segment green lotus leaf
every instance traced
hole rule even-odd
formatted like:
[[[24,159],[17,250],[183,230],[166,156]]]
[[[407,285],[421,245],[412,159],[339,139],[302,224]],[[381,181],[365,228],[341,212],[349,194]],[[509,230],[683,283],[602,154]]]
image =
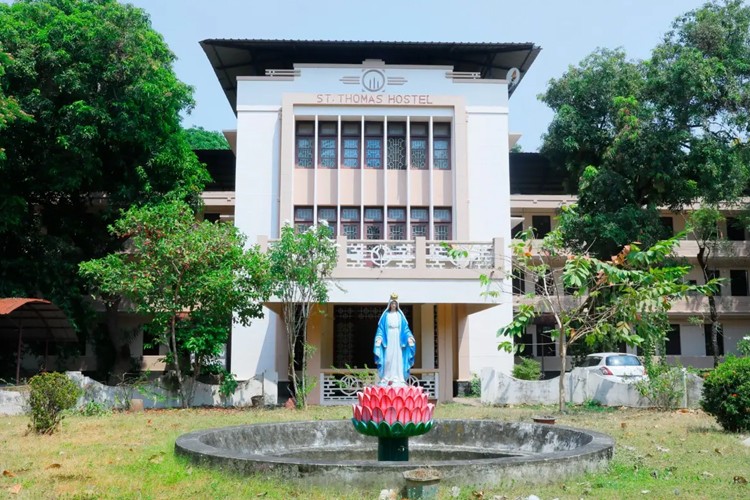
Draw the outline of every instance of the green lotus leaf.
[[[380,433],[376,434],[381,437],[391,437],[391,428],[388,424],[387,422],[383,421],[382,420],[378,426],[378,432]]]
[[[401,422],[395,422],[391,427],[391,436],[394,437],[404,437],[409,435],[405,433],[405,429]]]
[[[416,426],[414,422],[410,422],[408,423],[407,423],[404,429],[406,435],[411,436],[416,435],[418,434],[415,434],[417,426]]]

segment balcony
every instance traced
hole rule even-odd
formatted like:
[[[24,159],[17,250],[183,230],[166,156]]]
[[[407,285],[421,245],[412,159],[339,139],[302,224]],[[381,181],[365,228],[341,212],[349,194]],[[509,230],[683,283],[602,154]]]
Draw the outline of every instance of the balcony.
[[[364,279],[383,278],[444,279],[466,279],[475,280],[482,274],[489,273],[501,264],[504,250],[504,239],[495,237],[492,241],[429,241],[422,237],[418,237],[414,240],[352,240],[340,235],[336,240],[338,248],[338,263],[333,275],[334,279],[360,278]],[[263,250],[275,242],[261,237],[258,242]],[[456,255],[450,250],[458,250]]]

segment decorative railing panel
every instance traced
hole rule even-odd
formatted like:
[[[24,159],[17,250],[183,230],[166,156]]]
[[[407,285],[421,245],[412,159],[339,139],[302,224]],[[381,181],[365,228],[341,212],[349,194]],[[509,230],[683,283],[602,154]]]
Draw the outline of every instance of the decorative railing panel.
[[[352,268],[366,268],[370,267],[381,268],[387,268],[409,269],[415,267],[415,241],[365,241],[347,240],[346,249],[346,259],[347,267]]]
[[[375,371],[361,370],[342,370],[325,370],[320,374],[321,405],[338,405],[349,404],[357,402],[357,392],[362,390],[366,385],[377,383],[377,377]],[[439,388],[437,370],[414,370],[408,382],[409,385],[422,387],[430,399],[436,400]]]
[[[492,269],[494,264],[493,243],[466,242],[452,242],[446,245],[447,242],[437,241],[428,241],[426,244],[426,267],[431,268],[486,269]]]

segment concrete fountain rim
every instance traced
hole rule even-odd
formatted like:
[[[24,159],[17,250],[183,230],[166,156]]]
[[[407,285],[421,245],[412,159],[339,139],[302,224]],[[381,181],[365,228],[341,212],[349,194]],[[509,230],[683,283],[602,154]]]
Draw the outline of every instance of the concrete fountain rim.
[[[351,460],[345,461],[315,460],[297,457],[292,455],[254,454],[226,448],[222,448],[206,444],[202,438],[213,433],[254,428],[270,428],[281,425],[300,425],[313,427],[324,425],[337,425],[353,427],[350,420],[293,421],[251,424],[199,430],[179,436],[174,444],[177,453],[187,455],[193,459],[209,458],[212,463],[225,463],[233,461],[307,468],[314,467],[330,468],[365,469],[408,470],[417,467],[424,467],[438,470],[466,466],[486,466],[501,465],[509,468],[515,465],[547,464],[577,458],[596,457],[611,458],[615,440],[608,435],[589,430],[559,425],[551,425],[522,422],[473,419],[440,419],[435,421],[433,432],[441,426],[459,422],[472,425],[486,424],[504,426],[521,426],[528,429],[535,429],[541,432],[558,432],[583,434],[591,437],[590,441],[574,449],[535,453],[521,453],[509,457],[430,461],[417,463],[411,462],[380,462],[376,460]],[[422,447],[414,438],[410,446],[413,450]],[[462,448],[468,450],[477,449],[476,445]],[[375,443],[377,438],[363,437]],[[353,442],[351,448],[355,448],[357,443]],[[334,447],[323,447],[329,449]]]

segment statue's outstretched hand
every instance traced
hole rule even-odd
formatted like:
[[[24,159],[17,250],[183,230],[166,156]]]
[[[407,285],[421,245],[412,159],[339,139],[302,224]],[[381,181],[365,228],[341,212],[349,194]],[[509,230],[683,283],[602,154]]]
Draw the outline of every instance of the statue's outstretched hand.
[[[408,345],[410,346],[414,346],[415,344],[414,338],[410,337],[408,339]]]
[[[375,341],[375,347],[380,347],[382,343],[382,339],[381,338],[377,338]]]

